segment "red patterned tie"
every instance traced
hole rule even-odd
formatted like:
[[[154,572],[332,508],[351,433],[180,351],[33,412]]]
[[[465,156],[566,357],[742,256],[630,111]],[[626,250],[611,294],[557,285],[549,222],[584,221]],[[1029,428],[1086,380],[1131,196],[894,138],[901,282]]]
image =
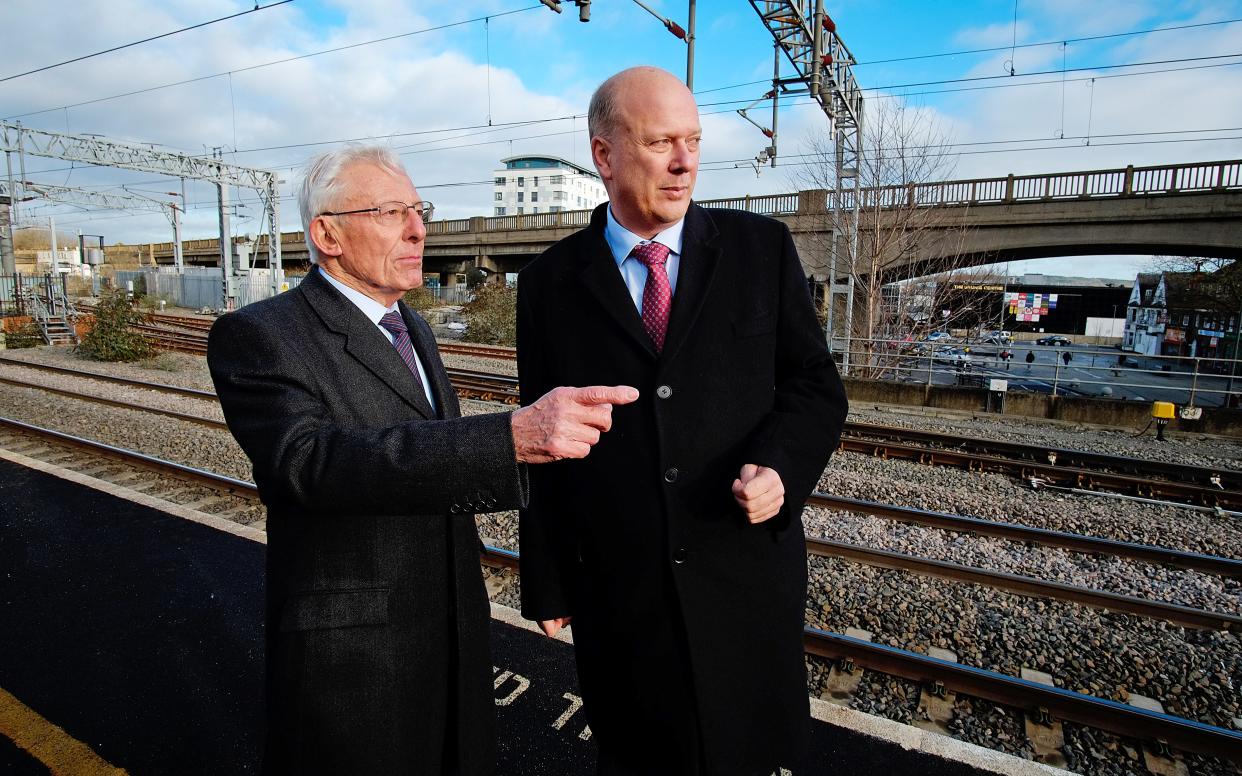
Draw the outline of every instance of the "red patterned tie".
[[[636,245],[631,254],[648,267],[648,276],[644,287],[642,301],[642,322],[658,353],[662,352],[665,340],[671,305],[671,289],[666,269],[666,261],[670,252],[669,248],[659,243],[649,242]]]
[[[379,324],[393,335],[393,344],[401,357],[414,376],[416,383],[420,389],[424,389],[419,373],[417,363],[411,341],[408,332],[408,328],[399,311],[389,311],[381,319]]]

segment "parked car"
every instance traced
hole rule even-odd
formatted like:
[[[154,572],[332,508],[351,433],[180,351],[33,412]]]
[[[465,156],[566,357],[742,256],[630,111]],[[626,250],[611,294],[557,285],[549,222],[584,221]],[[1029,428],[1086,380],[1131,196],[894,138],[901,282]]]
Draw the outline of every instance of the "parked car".
[[[1067,346],[1073,344],[1070,339],[1061,335],[1049,335],[1035,340],[1037,345],[1052,346]]]
[[[942,331],[933,331],[924,337],[925,341],[934,343],[937,342],[949,342],[953,341],[953,337],[948,332]]]
[[[969,365],[972,359],[971,354],[961,348],[945,346],[942,346],[935,351],[934,358],[937,362],[950,363]]]
[[[980,341],[985,344],[989,344],[1001,346],[1006,346],[1011,345],[1013,341],[1012,336],[1008,331],[995,330],[993,331],[987,331],[982,334]]]

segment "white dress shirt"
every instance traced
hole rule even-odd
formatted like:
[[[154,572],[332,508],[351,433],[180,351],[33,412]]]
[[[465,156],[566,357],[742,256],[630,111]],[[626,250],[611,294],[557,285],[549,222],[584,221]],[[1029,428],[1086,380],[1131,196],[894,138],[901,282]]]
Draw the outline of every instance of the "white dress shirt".
[[[357,290],[344,284],[320,268],[321,275],[350,301],[371,321],[390,343],[394,340],[393,334],[380,325],[380,321],[387,312],[399,310],[396,304],[388,308]],[[432,409],[438,413],[424,366],[419,358],[416,350],[414,350],[414,357],[418,370],[418,374],[427,399]],[[413,336],[410,343],[413,344]]]
[[[607,212],[607,221],[604,235],[637,310],[641,317],[643,292],[649,271],[646,265],[630,254],[636,245],[649,242],[658,242],[671,250],[665,266],[671,291],[675,295],[682,245],[682,234],[684,218],[656,235],[652,240],[645,240],[627,229],[616,220],[609,205]]]

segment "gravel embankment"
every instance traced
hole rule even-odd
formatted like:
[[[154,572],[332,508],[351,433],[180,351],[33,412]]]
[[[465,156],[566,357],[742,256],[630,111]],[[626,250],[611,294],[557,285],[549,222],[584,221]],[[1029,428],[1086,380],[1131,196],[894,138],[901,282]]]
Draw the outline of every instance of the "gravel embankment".
[[[1016,674],[1022,665],[1051,673],[1061,686],[1120,700],[1135,692],[1162,700],[1168,711],[1229,728],[1242,713],[1242,648],[1238,634],[1192,630],[1071,604],[1027,598],[974,585],[948,582],[834,559],[813,558],[807,622],[838,632],[850,626],[873,631],[876,641],[918,651],[934,646],[955,650],[963,663]],[[825,473],[819,487],[833,494],[1237,557],[1242,553],[1242,519],[1120,500],[1034,490],[1004,477],[840,453]],[[1242,583],[1204,574],[905,525],[862,515],[808,508],[803,519],[809,535],[1237,614],[1242,611]],[[228,433],[121,408],[103,407],[0,383],[0,414],[241,478],[250,478],[250,466]],[[911,408],[853,408],[851,420],[980,436],[989,436],[1219,467],[1242,468],[1242,444],[1235,440],[1176,435],[1164,445],[1118,432],[1008,418],[968,418],[918,413]],[[144,367],[84,361],[63,348],[2,352],[7,357],[37,360],[189,387],[212,388],[204,360],[192,356],[164,355]],[[1067,756],[1074,771],[1092,774],[1120,774],[1142,769],[1132,741],[1067,726]],[[954,722],[955,736],[1030,757],[1020,718],[983,701],[958,698],[959,710],[971,712]],[[60,377],[0,364],[1,374],[212,417],[220,416],[212,403]],[[908,722],[918,706],[917,685],[868,673],[853,706]],[[480,534],[491,544],[517,549],[515,512],[479,516]],[[516,606],[518,585],[511,573],[488,572],[494,600]],[[1229,774],[1229,766],[1205,758],[1188,758],[1192,773]],[[498,361],[448,356],[446,364],[496,372]],[[821,691],[826,666],[810,660],[813,692]],[[465,412],[506,411],[497,405],[465,401]]]

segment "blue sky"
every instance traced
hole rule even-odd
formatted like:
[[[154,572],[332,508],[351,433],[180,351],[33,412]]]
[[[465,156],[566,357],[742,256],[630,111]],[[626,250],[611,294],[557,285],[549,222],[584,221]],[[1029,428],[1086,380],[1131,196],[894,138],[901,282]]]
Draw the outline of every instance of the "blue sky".
[[[400,150],[422,194],[447,218],[489,213],[491,173],[500,158],[516,153],[552,153],[589,164],[583,115],[592,89],[607,76],[632,64],[656,64],[684,76],[686,47],[632,0],[594,0],[589,24],[580,23],[571,0],[559,16],[532,0],[481,0],[469,4],[407,0],[298,0],[217,24],[32,75],[0,81],[0,115],[55,132],[92,133],[199,154],[218,146],[236,163],[279,170],[291,184],[308,156],[346,138],[377,137]],[[984,177],[1242,157],[1242,22],[1242,1],[1149,2],[1145,0],[1017,0],[999,1],[940,3],[849,0],[827,4],[842,37],[859,62],[855,75],[867,90],[868,110],[885,102],[917,111],[934,134],[957,144],[950,177]],[[695,84],[706,130],[698,198],[789,192],[806,186],[798,156],[828,127],[821,111],[804,97],[786,100],[779,118],[778,166],[757,171],[744,163],[768,143],[733,111],[767,92],[773,65],[772,39],[748,1],[698,0]],[[254,3],[213,0],[80,0],[73,14],[49,14],[44,2],[9,0],[0,32],[1,77],[252,8]],[[109,242],[167,240],[171,231],[162,217],[42,206],[30,214],[54,215],[61,227],[105,234]],[[107,191],[121,185],[160,199],[171,183],[134,172],[83,169],[48,160],[29,160],[28,178]],[[1014,263],[1009,270],[1131,278],[1148,256]],[[213,235],[213,192],[191,183],[187,235]],[[646,0],[658,12],[686,26],[686,0]],[[238,231],[258,230],[253,203],[234,224]],[[294,204],[285,199],[283,225],[298,228]],[[769,125],[770,109],[762,103],[752,115]]]

